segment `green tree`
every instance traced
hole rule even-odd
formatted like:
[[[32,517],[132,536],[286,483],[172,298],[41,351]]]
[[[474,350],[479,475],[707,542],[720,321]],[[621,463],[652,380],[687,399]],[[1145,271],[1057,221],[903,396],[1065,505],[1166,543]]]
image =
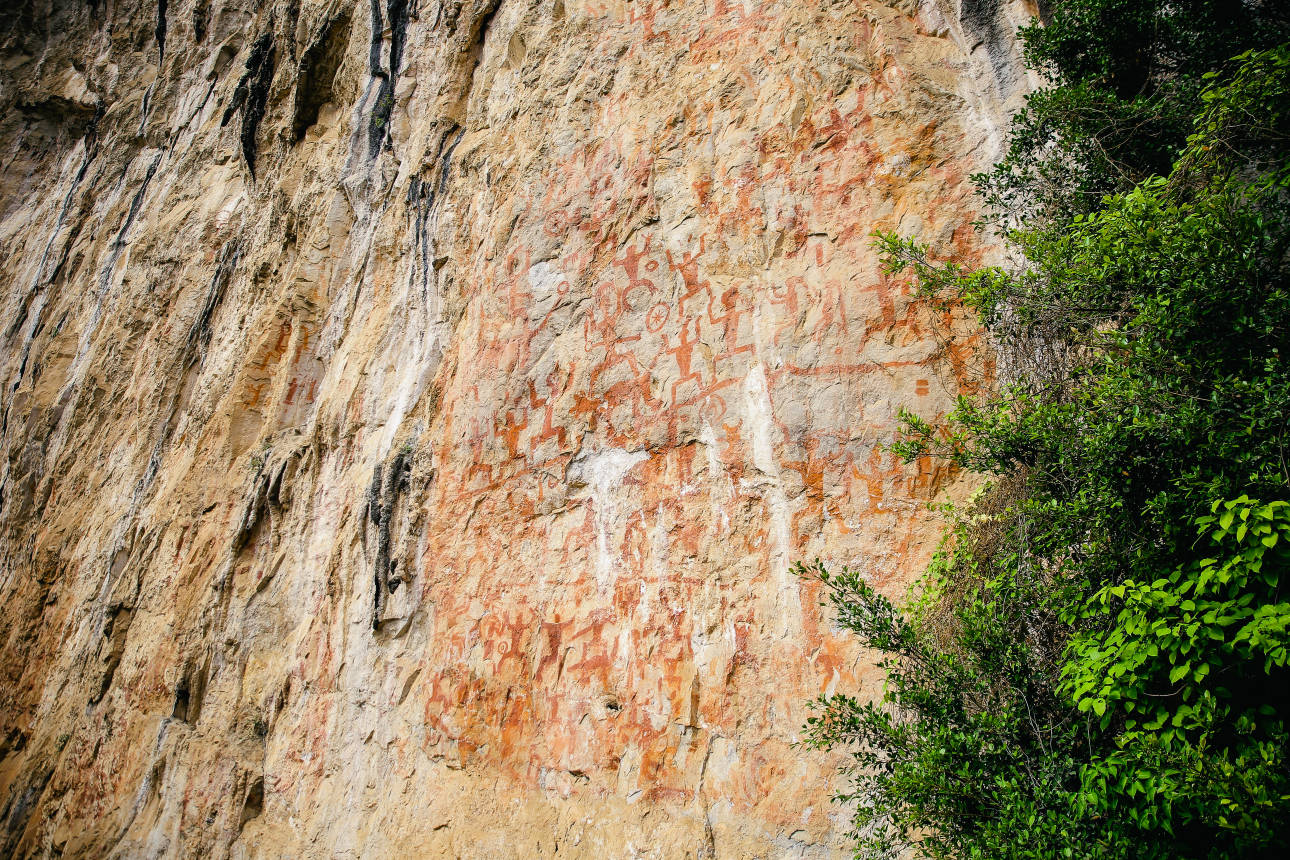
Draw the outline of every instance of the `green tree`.
[[[1027,63],[1043,81],[1013,122],[1008,153],[990,173],[979,178],[986,199],[1000,213],[1022,213],[1026,218],[1053,217],[1060,219],[1097,209],[1104,194],[1125,190],[1152,175],[1166,175],[1180,153],[1199,108],[1206,74],[1226,67],[1231,58],[1247,50],[1269,49],[1285,40],[1290,29],[1290,4],[1268,0],[1057,0],[1045,22],[1035,22],[1021,31]]]
[[[996,394],[961,401],[945,421],[935,425],[909,414],[897,451],[909,459],[935,455],[991,478],[985,490],[961,512],[908,610],[898,610],[855,570],[831,571],[818,562],[801,572],[819,578],[841,624],[883,654],[888,677],[884,702],[868,703],[843,695],[821,700],[807,731],[813,744],[854,749],[852,799],[863,851],[889,857],[913,843],[929,857],[1282,857],[1290,847],[1290,670],[1290,607],[1280,590],[1290,567],[1290,277],[1290,45],[1211,63],[1207,52],[1233,47],[1217,37],[1194,57],[1173,57],[1151,91],[1194,92],[1190,135],[1158,136],[1172,163],[1164,177],[1151,177],[1153,151],[1125,157],[1143,175],[1093,206],[1052,195],[1045,179],[1012,179],[1043,211],[1030,227],[1006,234],[1025,257],[1021,271],[971,270],[933,261],[917,241],[880,237],[890,270],[912,274],[927,300],[969,306],[1021,370]],[[1130,73],[1125,45],[1104,49],[1093,39],[1086,59],[1057,20],[1043,48],[1069,69],[1082,61],[1108,82]],[[1040,126],[1064,101],[1033,101],[1019,134]],[[1079,167],[1090,188],[1114,185],[1098,163]],[[1053,149],[1032,158],[1014,137],[1013,165],[1041,166]],[[1123,10],[1124,3],[1070,3],[1071,10]],[[1166,25],[1183,4],[1147,5]]]

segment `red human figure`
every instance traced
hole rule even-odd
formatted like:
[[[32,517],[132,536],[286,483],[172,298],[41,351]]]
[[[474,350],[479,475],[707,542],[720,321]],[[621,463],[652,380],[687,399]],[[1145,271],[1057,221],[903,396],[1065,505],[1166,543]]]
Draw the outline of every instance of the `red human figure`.
[[[711,300],[710,281],[699,281],[698,260],[705,252],[705,236],[700,235],[698,252],[685,255],[678,264],[674,258],[670,250],[666,251],[669,267],[681,275],[685,287],[685,291],[678,301],[678,305],[683,307],[686,301],[702,292],[706,292]]]
[[[739,337],[740,319],[749,314],[748,310],[739,306],[739,292],[737,287],[730,287],[722,294],[721,301],[722,314],[713,315],[711,302],[708,306],[708,320],[715,326],[720,326],[723,350],[715,356],[715,360],[733,357],[737,354],[754,351],[753,344],[738,345]]]
[[[540,407],[543,411],[542,429],[530,440],[530,452],[535,451],[537,447],[548,439],[555,437],[560,448],[564,449],[566,438],[566,428],[553,426],[554,414],[554,401],[567,382],[567,379],[562,380],[558,367],[553,369],[546,379],[548,394],[546,398],[540,398],[532,381],[528,382],[530,405],[535,412]]]
[[[665,349],[662,353],[674,356],[678,369],[679,377],[671,384],[671,397],[673,404],[677,402],[676,394],[678,386],[687,381],[694,380],[702,390],[702,375],[700,371],[691,369],[694,351],[694,347],[698,342],[698,321],[697,317],[694,321],[695,332],[693,337],[689,337],[691,320],[686,319],[683,323],[676,347],[670,347],[667,335],[663,335]]]
[[[625,362],[631,365],[634,375],[641,376],[642,370],[636,356],[629,351],[622,350],[624,345],[641,339],[640,335],[624,337],[617,333],[617,323],[622,311],[612,289],[602,289],[598,303],[599,319],[594,311],[584,320],[584,350],[589,353],[598,348],[604,351],[602,360],[592,373],[591,380],[592,384],[618,364]]]
[[[652,237],[647,237],[644,246],[638,251],[632,246],[628,246],[624,251],[621,257],[616,258],[613,263],[622,267],[629,279],[629,288],[633,288],[639,285],[644,285],[653,290],[655,286],[649,279],[640,276],[641,261],[649,254]]]

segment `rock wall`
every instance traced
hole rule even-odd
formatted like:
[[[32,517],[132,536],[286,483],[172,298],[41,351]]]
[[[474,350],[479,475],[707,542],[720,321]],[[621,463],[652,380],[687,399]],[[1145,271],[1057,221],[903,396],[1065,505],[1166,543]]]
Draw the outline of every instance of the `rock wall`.
[[[790,572],[797,558],[855,564],[895,595],[927,559],[939,528],[925,501],[964,483],[928,465],[906,469],[884,450],[902,405],[933,415],[989,372],[961,315],[935,312],[878,267],[869,233],[898,227],[968,259],[982,259],[969,176],[996,156],[1005,116],[1025,87],[1012,34],[1028,7],[965,0],[369,0],[26,0],[0,10],[0,606],[0,855],[20,857],[846,857],[848,810],[829,801],[841,759],[795,747],[809,699],[832,689],[873,694],[882,681],[868,656],[830,627],[815,586]]]

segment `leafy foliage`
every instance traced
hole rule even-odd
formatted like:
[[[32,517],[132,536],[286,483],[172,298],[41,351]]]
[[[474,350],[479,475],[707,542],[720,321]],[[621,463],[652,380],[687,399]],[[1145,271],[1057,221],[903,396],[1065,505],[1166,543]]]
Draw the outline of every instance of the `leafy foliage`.
[[[1197,521],[1215,556],[1184,564],[1152,582],[1130,580],[1098,590],[1082,609],[1081,618],[1096,625],[1071,641],[1061,687],[1082,711],[1096,714],[1099,730],[1121,726],[1115,749],[1090,761],[1083,770],[1082,811],[1114,815],[1112,804],[1127,794],[1129,816],[1140,826],[1170,829],[1177,812],[1232,832],[1235,844],[1244,847],[1275,841],[1287,810],[1287,701],[1284,684],[1290,651],[1290,604],[1279,595],[1282,575],[1290,570],[1290,502],[1259,504],[1245,497],[1213,504],[1213,514]],[[1113,615],[1109,628],[1098,622]]]
[[[1290,603],[1281,591],[1290,567],[1290,158],[1290,45],[1246,53],[1227,63],[1225,51],[1246,46],[1216,4],[1133,4],[1070,2],[1047,33],[1027,32],[1031,59],[1048,74],[1055,101],[1032,100],[1030,120],[1046,125],[1046,146],[1028,150],[1024,120],[1003,171],[1042,216],[1006,234],[1026,261],[1019,271],[940,264],[918,241],[879,237],[890,271],[912,275],[928,300],[974,309],[1011,361],[1012,381],[992,396],[966,398],[939,424],[905,415],[906,432],[894,448],[908,459],[937,456],[993,478],[971,505],[960,511],[911,608],[901,611],[853,570],[831,571],[818,562],[799,571],[820,580],[841,624],[884,655],[887,691],[880,704],[842,695],[821,700],[807,730],[812,744],[853,748],[857,836],[868,855],[896,857],[910,844],[932,858],[1091,857],[1160,858],[1281,857],[1290,849]],[[1157,141],[1141,152],[1097,145],[1133,168],[1124,183],[1071,148],[1060,154],[1086,188],[1119,192],[1077,205],[1018,164],[1042,172],[1054,152],[1093,133],[1050,111],[1092,86],[1141,112]],[[1251,3],[1229,9],[1257,44],[1276,5]],[[1189,116],[1192,133],[1171,131],[1132,96]],[[1133,32],[1175,34],[1139,45],[1106,28],[1119,14]],[[1208,28],[1189,53],[1170,40],[1201,24]],[[1220,17],[1185,22],[1178,11],[1199,9]],[[1150,175],[1165,156],[1165,176]]]
[[[1281,43],[1290,31],[1290,8],[1285,3],[1232,0],[1064,0],[1055,4],[1047,24],[1036,22],[1021,31],[1027,62],[1045,80],[1013,122],[1009,152],[990,174],[979,178],[986,198],[1000,210],[1062,219],[1098,208],[1103,194],[1124,190],[1151,175],[1166,175],[1179,154],[1199,107],[1205,74],[1224,68],[1232,57],[1246,50],[1270,49]]]

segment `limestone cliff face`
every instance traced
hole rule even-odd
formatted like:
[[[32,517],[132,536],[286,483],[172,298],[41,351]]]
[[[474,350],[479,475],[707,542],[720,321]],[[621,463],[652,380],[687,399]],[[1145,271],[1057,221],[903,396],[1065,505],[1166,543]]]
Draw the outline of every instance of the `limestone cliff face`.
[[[809,699],[831,689],[872,693],[881,681],[869,657],[831,629],[816,587],[789,572],[796,558],[852,563],[896,594],[927,559],[939,529],[923,504],[953,476],[899,465],[885,450],[901,405],[934,415],[972,378],[972,333],[881,273],[868,234],[892,227],[979,257],[969,175],[996,156],[1004,116],[1024,88],[1011,33],[1028,9],[966,0],[398,0],[27,0],[0,10],[0,818],[0,857],[834,857],[846,854],[847,809],[829,802],[840,759],[794,748]]]

